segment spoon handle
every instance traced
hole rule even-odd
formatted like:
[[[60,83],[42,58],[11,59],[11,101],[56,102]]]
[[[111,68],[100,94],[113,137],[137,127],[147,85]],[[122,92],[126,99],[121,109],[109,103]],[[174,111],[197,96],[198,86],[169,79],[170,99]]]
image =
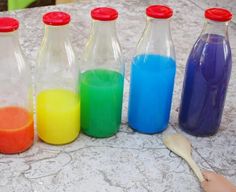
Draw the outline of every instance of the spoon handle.
[[[193,171],[199,180],[201,182],[205,181],[205,180],[201,172],[199,167],[193,159],[189,157],[190,158],[186,158],[186,160],[191,168],[192,168]]]

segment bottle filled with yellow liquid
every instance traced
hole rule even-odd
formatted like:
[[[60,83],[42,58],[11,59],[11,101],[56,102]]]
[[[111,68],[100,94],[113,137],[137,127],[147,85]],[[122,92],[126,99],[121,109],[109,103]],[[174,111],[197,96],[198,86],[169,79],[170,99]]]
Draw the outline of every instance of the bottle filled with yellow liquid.
[[[48,12],[43,17],[43,21],[45,25],[45,33],[38,56],[38,64],[36,68],[36,118],[38,134],[41,140],[49,144],[60,145],[70,143],[76,139],[80,131],[80,97],[79,92],[76,87],[78,76],[77,72],[78,68],[75,55],[68,35],[69,34],[68,25],[70,21],[70,15],[64,12]]]

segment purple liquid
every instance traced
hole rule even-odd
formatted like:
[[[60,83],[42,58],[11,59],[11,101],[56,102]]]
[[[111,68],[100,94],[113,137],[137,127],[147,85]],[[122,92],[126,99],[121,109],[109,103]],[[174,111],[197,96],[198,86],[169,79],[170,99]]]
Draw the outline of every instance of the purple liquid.
[[[208,136],[216,133],[220,125],[228,84],[230,78],[232,63],[231,51],[229,43],[223,36],[212,34],[207,34],[200,37],[195,44],[188,59],[187,64],[185,78],[183,88],[181,106],[180,105],[179,123],[182,129],[186,132],[196,136]]]

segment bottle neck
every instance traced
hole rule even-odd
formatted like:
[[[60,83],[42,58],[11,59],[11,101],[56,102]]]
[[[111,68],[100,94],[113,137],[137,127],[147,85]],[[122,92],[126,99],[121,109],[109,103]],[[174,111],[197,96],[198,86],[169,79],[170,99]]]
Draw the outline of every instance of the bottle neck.
[[[19,48],[19,42],[18,35],[18,31],[13,31],[15,32],[8,32],[0,33],[0,52],[2,53],[11,52],[13,53],[14,51],[13,50],[17,48]]]
[[[140,54],[156,54],[174,58],[175,60],[175,53],[174,46],[171,35],[170,26],[170,19],[159,19],[148,17],[147,18],[147,24],[141,39],[140,40],[137,49],[137,55]]]
[[[82,63],[82,69],[85,70],[96,68],[102,68],[109,69],[107,68],[117,71],[123,71],[123,61],[121,53],[121,50],[118,38],[116,32],[116,24],[115,20],[111,21],[101,21],[93,20],[91,28],[90,36],[85,48],[82,59],[83,59]]]
[[[156,38],[169,38],[171,37],[170,30],[170,19],[156,19],[148,17],[147,16],[147,21],[146,32],[149,32],[152,37],[156,36]]]
[[[228,28],[229,22],[219,22],[208,20],[207,19],[202,32],[201,35],[209,34],[213,34],[222,36],[226,38],[227,40],[228,38]]]
[[[115,20],[111,21],[101,21],[93,20],[92,25],[91,36],[94,38],[100,39],[102,42],[104,39],[115,38],[117,37],[116,32],[116,24]]]
[[[45,25],[45,29],[43,42],[45,43],[49,43],[53,45],[54,43],[56,46],[60,43],[62,43],[66,41],[69,41],[69,32],[68,25],[60,26],[55,26]]]

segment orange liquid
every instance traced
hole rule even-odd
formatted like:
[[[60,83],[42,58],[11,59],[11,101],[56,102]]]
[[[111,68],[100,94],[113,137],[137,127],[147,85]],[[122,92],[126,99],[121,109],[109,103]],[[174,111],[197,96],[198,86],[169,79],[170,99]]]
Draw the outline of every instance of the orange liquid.
[[[11,154],[18,153],[22,152],[26,150],[33,144],[34,134],[34,127],[33,118],[32,114],[23,108],[14,106],[9,106],[11,107],[6,107],[0,108],[0,153]]]

